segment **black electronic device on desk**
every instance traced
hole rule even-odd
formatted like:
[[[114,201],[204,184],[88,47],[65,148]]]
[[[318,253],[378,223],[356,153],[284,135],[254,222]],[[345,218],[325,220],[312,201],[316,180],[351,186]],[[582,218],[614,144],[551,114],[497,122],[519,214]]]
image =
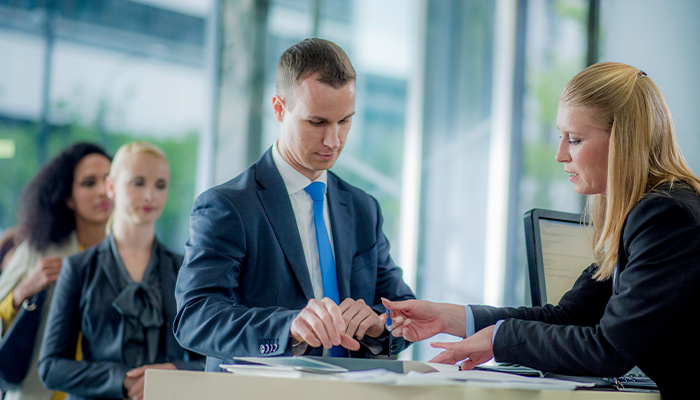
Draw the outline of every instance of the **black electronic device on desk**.
[[[524,214],[525,236],[532,305],[557,304],[561,298],[574,284],[584,269],[594,262],[591,246],[587,221],[579,214],[540,209],[532,209]],[[622,377],[613,378],[581,377],[544,373],[544,377],[550,377],[576,381],[596,383],[596,387],[603,388],[654,390],[657,388],[656,384],[636,367]]]
[[[604,389],[627,391],[657,391],[657,385],[636,367],[623,376],[615,378],[596,377],[574,376],[544,372],[517,364],[507,363],[498,363],[494,364],[483,364],[474,368],[480,370],[506,373],[529,377],[542,377],[595,384],[589,389],[598,390]],[[582,388],[581,390],[585,390],[590,388]]]

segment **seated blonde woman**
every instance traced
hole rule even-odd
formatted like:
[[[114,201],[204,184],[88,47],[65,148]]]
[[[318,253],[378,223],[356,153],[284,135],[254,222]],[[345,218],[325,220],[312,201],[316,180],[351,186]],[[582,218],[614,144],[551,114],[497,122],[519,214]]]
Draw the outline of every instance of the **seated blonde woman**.
[[[494,357],[496,361],[520,364],[544,371],[569,375],[618,377],[636,365],[658,384],[663,400],[696,398],[697,394],[692,385],[678,382],[677,371],[693,370],[700,354],[696,331],[691,326],[700,303],[700,179],[689,169],[679,148],[670,112],[659,90],[647,74],[631,65],[607,62],[593,65],[576,75],[566,86],[560,100],[557,122],[562,137],[555,158],[561,164],[576,192],[588,196],[587,212],[593,227],[595,263],[584,270],[570,291],[555,305],[513,308],[470,305],[465,308],[452,304],[422,301],[384,302],[394,323],[392,334],[412,341],[423,340],[441,332],[467,338],[457,343],[432,343],[433,347],[446,349],[431,361],[451,364],[461,361],[461,369],[470,369]]]
[[[95,247],[65,260],[55,291],[39,362],[39,373],[44,384],[50,389],[68,392],[68,399],[87,398],[122,398],[141,399],[143,395],[145,370],[150,368],[204,370],[203,357],[184,350],[175,339],[170,325],[176,314],[174,287],[182,257],[170,251],[155,238],[155,225],[166,203],[170,178],[170,169],[165,154],[156,146],[141,141],[123,145],[116,154],[106,184],[108,196],[114,200],[115,208],[108,227],[112,233]],[[74,360],[76,340],[82,330],[83,361]]]

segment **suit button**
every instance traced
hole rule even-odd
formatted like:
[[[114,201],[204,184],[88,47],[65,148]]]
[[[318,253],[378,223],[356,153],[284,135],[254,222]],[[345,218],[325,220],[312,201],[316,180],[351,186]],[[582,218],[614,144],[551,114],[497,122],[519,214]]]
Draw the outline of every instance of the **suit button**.
[[[261,344],[260,347],[260,352],[261,354],[265,354],[264,345]]]

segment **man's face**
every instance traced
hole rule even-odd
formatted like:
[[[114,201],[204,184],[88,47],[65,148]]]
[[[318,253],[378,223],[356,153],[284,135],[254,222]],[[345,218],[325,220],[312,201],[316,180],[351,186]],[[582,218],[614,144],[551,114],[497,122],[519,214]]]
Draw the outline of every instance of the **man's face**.
[[[276,95],[273,99],[273,106],[275,117],[282,125],[278,145],[282,157],[299,172],[313,181],[325,170],[330,169],[335,163],[343,148],[352,123],[352,117],[355,112],[355,85],[353,81],[338,89],[316,80],[316,74],[302,80],[293,94],[291,109],[281,97]]]

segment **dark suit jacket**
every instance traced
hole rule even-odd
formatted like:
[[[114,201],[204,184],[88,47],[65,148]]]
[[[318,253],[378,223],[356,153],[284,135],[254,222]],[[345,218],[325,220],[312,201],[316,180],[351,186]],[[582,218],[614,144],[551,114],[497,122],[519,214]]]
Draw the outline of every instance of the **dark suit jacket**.
[[[623,374],[636,365],[658,384],[664,399],[684,398],[689,387],[687,380],[679,382],[678,377],[691,375],[700,357],[700,344],[694,323],[700,304],[700,198],[687,184],[675,183],[671,189],[667,183],[644,197],[628,214],[619,243],[617,270],[613,279],[600,282],[591,279],[596,267],[591,265],[577,281],[572,290],[565,294],[558,305],[530,308],[499,308],[472,306],[477,330],[505,319],[498,331],[494,343],[494,353],[498,361],[518,363],[546,371],[571,375],[616,377]]]
[[[268,150],[254,165],[233,180],[208,190],[196,198],[191,215],[189,240],[186,246],[185,261],[177,281],[176,294],[178,313],[174,325],[176,337],[184,347],[208,356],[207,370],[219,370],[218,363],[231,361],[233,356],[270,356],[291,354],[292,344],[289,334],[292,320],[314,295],[299,233],[291,203],[283,181]],[[395,266],[389,254],[389,245],[382,231],[382,217],[376,200],[329,172],[327,194],[341,301],[346,298],[362,299],[380,313],[384,311],[379,297],[397,300],[413,299],[414,295],[402,279],[402,271]],[[407,345],[403,340],[392,339],[394,355]],[[321,349],[308,348],[307,354],[321,355]],[[388,340],[383,340],[384,354],[389,353]],[[364,348],[353,357],[369,356]]]
[[[122,361],[122,343],[121,316],[111,304],[120,292],[119,274],[109,243],[108,237],[99,244],[81,253],[65,258],[54,292],[46,329],[40,354],[39,374],[43,382],[49,389],[71,393],[70,398],[124,398],[123,381],[128,368]],[[160,262],[159,268],[165,323],[162,330],[156,363],[172,362],[180,369],[202,370],[204,366],[204,357],[186,351],[178,344],[172,333],[171,322],[175,317],[176,309],[174,290],[178,269],[182,261],[182,256],[172,253],[161,245],[157,248]],[[82,343],[83,361],[75,361],[77,337],[81,331],[83,336]]]

